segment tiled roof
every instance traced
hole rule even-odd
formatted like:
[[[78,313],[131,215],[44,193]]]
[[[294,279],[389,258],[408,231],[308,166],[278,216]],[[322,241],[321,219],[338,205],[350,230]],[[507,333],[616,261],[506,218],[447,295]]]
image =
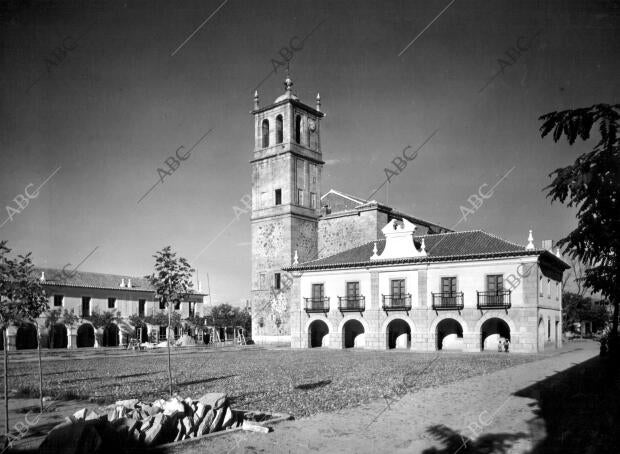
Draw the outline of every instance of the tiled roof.
[[[424,239],[427,256],[396,259],[378,260],[369,260],[373,253],[374,244],[377,244],[377,254],[381,254],[385,246],[385,240],[372,241],[363,245],[344,251],[334,255],[285,268],[286,271],[305,270],[318,270],[325,269],[376,266],[404,263],[423,263],[441,261],[455,261],[480,258],[497,258],[515,256],[524,256],[546,254],[560,261],[564,266],[568,266],[554,255],[545,250],[526,250],[524,246],[515,244],[480,230],[473,231],[454,232],[428,235],[414,236],[414,240],[419,250],[422,238]]]
[[[131,291],[154,292],[152,285],[143,277],[81,271],[73,271],[72,268],[67,268],[65,272],[61,269],[51,268],[36,268],[35,273],[37,277],[41,277],[43,271],[45,275],[45,281],[41,282],[45,285],[60,285],[74,287],[78,287],[121,290]],[[119,286],[124,278],[125,287]],[[131,281],[131,288],[127,287],[129,278]],[[194,294],[203,295],[202,293],[194,292]]]

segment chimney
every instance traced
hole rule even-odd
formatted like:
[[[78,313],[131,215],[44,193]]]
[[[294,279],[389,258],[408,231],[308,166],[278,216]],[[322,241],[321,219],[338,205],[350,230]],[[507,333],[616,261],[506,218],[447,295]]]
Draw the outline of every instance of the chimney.
[[[46,280],[45,276],[45,272],[43,270],[41,273],[40,281],[44,281]]]
[[[121,289],[122,287],[123,289],[126,285],[125,286],[125,281],[123,277],[120,284]]]
[[[129,288],[132,288],[132,285],[131,280],[129,277],[127,284],[128,289]]]

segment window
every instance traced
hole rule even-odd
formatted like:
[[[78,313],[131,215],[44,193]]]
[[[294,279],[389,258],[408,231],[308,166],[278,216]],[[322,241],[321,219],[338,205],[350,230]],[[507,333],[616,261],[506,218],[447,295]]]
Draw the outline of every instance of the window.
[[[166,309],[166,305],[165,301],[161,300],[159,302],[159,309],[162,310]]]
[[[543,282],[543,278],[541,275],[539,278],[539,296],[544,296]]]
[[[279,144],[283,142],[283,122],[282,115],[278,115],[276,118],[276,144]]]
[[[548,334],[548,339],[551,339],[551,323],[549,318],[547,322]]]
[[[159,340],[165,340],[166,338],[166,326],[160,326],[159,329]]]
[[[324,284],[312,284],[312,301],[315,302],[322,302],[324,297]]]
[[[144,299],[139,299],[138,304],[138,315],[140,316],[144,316],[145,314],[145,308],[146,300]]]
[[[550,298],[551,296],[551,280],[549,279],[547,279],[547,297]]]
[[[456,293],[457,290],[456,285],[456,277],[442,277],[441,280],[441,292],[443,293],[452,295]]]
[[[260,273],[259,276],[259,289],[261,290],[265,290],[266,288],[266,274],[264,273]]]
[[[487,291],[491,293],[496,293],[496,294],[500,293],[503,289],[503,275],[499,274],[500,275],[487,275]]]
[[[297,114],[295,121],[295,142],[299,144],[300,142],[301,144],[301,116]]]
[[[559,300],[560,296],[561,290],[560,291],[561,286],[560,282],[556,282],[556,300]]]
[[[276,289],[280,289],[281,287],[281,274],[279,273],[275,273],[274,276],[274,288]]]
[[[264,148],[269,147],[269,122],[266,118],[262,123],[262,147]]]
[[[195,307],[196,303],[189,302],[189,316],[192,317],[195,315]]]
[[[53,301],[54,307],[62,307],[63,303],[64,296],[62,295],[54,295],[54,303]]]
[[[174,310],[180,310],[181,304],[181,302],[177,299],[175,300],[174,301]]]
[[[303,189],[298,189],[298,205],[300,206],[304,206],[304,193]]]
[[[282,203],[282,193],[281,189],[276,189],[275,192],[275,205],[281,205]]]
[[[109,299],[108,297],[108,306],[107,304],[108,309],[114,309],[116,305],[116,298],[114,298],[110,297]]]
[[[316,209],[316,194],[314,193],[310,193],[310,208],[315,209]]]
[[[84,296],[83,298],[82,296],[82,317],[86,317],[90,316],[90,299],[92,298],[88,297]]]
[[[395,280],[391,280],[390,284],[391,294],[393,298],[394,299],[403,298],[405,295],[405,280],[403,279],[393,279]]]
[[[353,282],[347,282],[346,285],[346,295],[348,300],[355,300],[359,298],[359,284],[358,280]]]

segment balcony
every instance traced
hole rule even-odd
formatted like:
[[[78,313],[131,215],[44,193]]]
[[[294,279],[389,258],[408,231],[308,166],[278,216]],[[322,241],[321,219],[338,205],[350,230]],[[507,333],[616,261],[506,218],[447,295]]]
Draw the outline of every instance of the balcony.
[[[411,310],[412,306],[411,294],[401,294],[399,295],[382,295],[383,303],[383,310],[388,311],[407,311]]]
[[[477,292],[477,306],[479,310],[488,309],[509,309],[511,306],[511,290],[501,290],[499,291],[495,291]]]
[[[432,308],[437,311],[440,310],[462,310],[464,306],[463,292],[442,292],[438,293],[432,293]]]
[[[306,313],[325,313],[329,312],[329,297],[323,297],[319,298],[304,298],[305,304],[305,309]]]
[[[355,296],[338,297],[339,301],[339,308],[340,312],[363,312],[365,309],[365,297],[358,295]]]

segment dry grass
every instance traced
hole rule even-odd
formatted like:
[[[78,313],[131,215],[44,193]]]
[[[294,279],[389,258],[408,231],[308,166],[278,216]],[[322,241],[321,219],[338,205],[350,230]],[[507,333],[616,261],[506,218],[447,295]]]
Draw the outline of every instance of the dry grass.
[[[315,349],[309,350],[271,350],[254,348],[236,351],[207,351],[196,353],[178,353],[173,356],[175,390],[182,395],[197,396],[208,391],[223,391],[229,393],[236,407],[289,413],[297,417],[359,405],[364,402],[388,395],[396,397],[405,392],[448,383],[539,359],[534,355],[484,353],[469,354],[453,353],[425,353]],[[153,398],[165,396],[167,392],[166,358],[162,355],[144,354],[130,357],[116,356],[86,357],[82,359],[67,359],[44,362],[44,387],[47,394],[69,398],[79,397],[108,402],[123,398]],[[10,364],[10,389],[36,390],[38,381],[36,364],[32,361]]]

